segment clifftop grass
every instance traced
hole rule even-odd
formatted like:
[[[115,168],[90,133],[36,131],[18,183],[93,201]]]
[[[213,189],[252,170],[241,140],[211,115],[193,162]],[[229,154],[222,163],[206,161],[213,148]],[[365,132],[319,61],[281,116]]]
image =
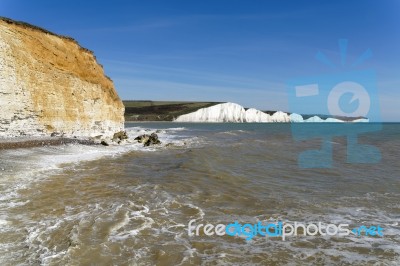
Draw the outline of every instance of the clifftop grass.
[[[194,102],[172,101],[123,101],[125,108],[125,121],[172,121],[179,116],[185,114],[196,111],[201,108],[206,108],[220,103],[222,102]]]
[[[129,122],[138,121],[172,121],[179,116],[189,113],[194,112],[202,108],[207,108],[224,102],[196,102],[174,101],[156,101],[144,100],[140,101],[126,100],[123,103],[125,107],[125,121]],[[303,118],[307,119],[314,116],[318,116],[323,119],[332,118],[336,118],[345,121],[351,121],[357,119],[366,118],[364,117],[349,117],[335,116],[319,114],[302,114]],[[272,115],[277,111],[269,110],[263,110],[263,112]],[[290,112],[285,112],[290,115]],[[245,108],[246,110],[249,108]]]

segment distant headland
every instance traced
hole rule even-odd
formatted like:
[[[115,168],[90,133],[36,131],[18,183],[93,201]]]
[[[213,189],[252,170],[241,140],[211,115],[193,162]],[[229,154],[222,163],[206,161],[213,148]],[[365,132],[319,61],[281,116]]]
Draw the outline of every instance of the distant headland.
[[[258,123],[282,122],[286,123],[297,122],[369,122],[368,118],[360,117],[352,117],[332,116],[320,114],[298,114],[280,111],[262,111],[252,108],[245,108],[239,104],[226,102],[196,102],[174,101],[158,101],[144,100],[140,101],[124,100],[125,110],[125,121],[164,121],[187,122],[205,122]]]

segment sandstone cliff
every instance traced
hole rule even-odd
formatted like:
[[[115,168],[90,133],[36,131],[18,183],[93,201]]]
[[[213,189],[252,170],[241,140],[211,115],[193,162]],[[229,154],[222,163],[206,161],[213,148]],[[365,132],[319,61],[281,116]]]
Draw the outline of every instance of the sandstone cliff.
[[[104,73],[102,66],[98,64],[92,52],[79,46],[77,42],[70,38],[58,35],[28,24],[17,22],[4,18],[0,18],[0,137],[10,137],[24,135],[48,135],[54,133],[63,133],[67,136],[85,137],[99,135],[109,136],[118,131],[122,130],[124,126],[124,107],[115,90],[112,82]]]

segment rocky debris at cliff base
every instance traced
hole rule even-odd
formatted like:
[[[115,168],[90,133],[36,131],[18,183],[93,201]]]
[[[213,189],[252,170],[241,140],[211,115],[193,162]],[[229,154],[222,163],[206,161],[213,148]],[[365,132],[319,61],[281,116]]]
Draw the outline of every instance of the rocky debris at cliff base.
[[[117,145],[122,145],[127,143],[131,143],[127,134],[126,131],[120,131],[115,133],[114,133],[112,138],[110,137],[105,137],[102,135],[98,135],[94,137],[91,138],[91,140],[97,144],[100,144],[104,146]]]
[[[127,140],[128,139],[128,135],[127,135],[126,131],[120,131],[116,133],[113,136],[112,141],[116,142],[120,145],[123,140]]]
[[[104,146],[109,146],[109,144],[105,141],[103,140],[99,143]]]
[[[145,134],[139,136],[134,139],[135,140],[139,142],[144,144],[144,146],[156,145],[161,144],[161,142],[158,138],[158,135],[154,132],[149,135]]]
[[[105,138],[104,139],[102,135],[95,136],[97,137],[92,138],[95,142],[104,146],[118,145],[122,145],[128,143],[132,143],[132,142],[128,137],[126,131],[121,131],[116,133],[115,133],[112,138]],[[162,143],[161,142],[158,137],[158,135],[154,132],[149,135],[150,134],[145,134],[138,136],[133,140],[139,143],[143,143],[144,146],[158,145]]]
[[[52,137],[64,137],[65,134],[62,132],[53,132],[49,135]]]

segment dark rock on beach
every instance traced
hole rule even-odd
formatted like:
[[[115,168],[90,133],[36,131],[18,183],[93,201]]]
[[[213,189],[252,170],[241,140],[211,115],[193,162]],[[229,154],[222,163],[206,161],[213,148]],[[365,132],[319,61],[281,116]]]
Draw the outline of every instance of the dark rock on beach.
[[[126,132],[127,131],[121,131],[114,133],[113,138],[101,135],[97,135],[97,136],[91,138],[91,140],[97,144],[100,144],[104,146],[117,145],[115,144],[121,145],[127,143],[129,143],[129,138]]]
[[[115,133],[113,137],[113,141],[118,141],[119,139],[119,141],[123,140],[128,139],[128,135],[127,135],[126,131],[122,131]]]
[[[103,140],[99,143],[104,146],[109,146],[109,144],[105,141]]]
[[[120,131],[116,133],[113,136],[112,141],[117,143],[120,144],[123,140],[127,140],[128,139],[128,135],[127,135],[126,131]]]
[[[139,143],[143,143],[145,147],[146,146],[161,144],[161,142],[158,138],[158,135],[155,133],[153,133],[149,135],[145,134],[139,136],[134,139],[135,141],[136,139]]]

